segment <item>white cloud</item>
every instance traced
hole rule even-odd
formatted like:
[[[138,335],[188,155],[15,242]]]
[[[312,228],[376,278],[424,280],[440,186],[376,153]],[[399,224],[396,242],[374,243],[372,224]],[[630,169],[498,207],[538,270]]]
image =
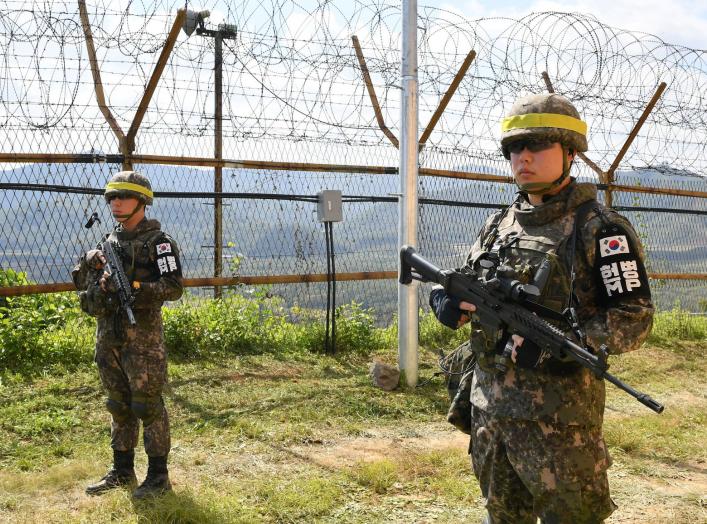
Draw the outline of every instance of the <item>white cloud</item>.
[[[445,4],[440,7],[473,19],[498,16],[519,18],[532,12],[553,11],[574,12],[592,15],[601,22],[615,28],[631,31],[648,33],[658,36],[667,43],[707,50],[707,2],[692,0],[681,0],[668,2],[661,0],[567,0],[560,1],[548,0],[536,0],[528,3],[515,0],[472,0]]]

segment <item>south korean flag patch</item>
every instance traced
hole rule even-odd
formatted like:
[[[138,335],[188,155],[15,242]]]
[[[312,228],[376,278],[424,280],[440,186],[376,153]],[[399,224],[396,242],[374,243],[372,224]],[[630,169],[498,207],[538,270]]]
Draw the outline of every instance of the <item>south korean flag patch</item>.
[[[614,235],[606,238],[602,238],[599,244],[599,256],[602,257],[610,256],[619,254],[630,253],[630,249],[626,235]]]
[[[594,271],[594,277],[598,292],[599,303],[609,306],[623,299],[639,297],[650,298],[650,290],[647,274],[637,249],[632,242],[632,238],[625,228],[617,224],[611,224],[600,231],[596,240],[596,253]]]

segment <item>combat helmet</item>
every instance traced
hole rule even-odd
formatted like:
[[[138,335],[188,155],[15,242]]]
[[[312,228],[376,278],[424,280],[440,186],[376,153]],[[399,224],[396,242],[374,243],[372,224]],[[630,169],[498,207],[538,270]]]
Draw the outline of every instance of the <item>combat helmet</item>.
[[[532,95],[520,98],[512,106],[507,116],[502,123],[502,132],[501,145],[504,156],[509,160],[510,156],[507,146],[515,141],[532,139],[545,141],[558,142],[565,146],[578,152],[585,152],[588,148],[586,137],[587,131],[587,124],[582,121],[578,111],[570,101],[561,95],[552,93],[548,94]]]
[[[557,142],[561,144],[564,151],[562,175],[552,183],[532,183],[519,187],[529,193],[543,193],[550,189],[559,185],[569,176],[570,165],[567,161],[567,153],[570,149],[576,152],[584,152],[588,150],[587,138],[587,125],[581,118],[578,111],[568,99],[558,94],[552,93],[521,97],[512,106],[507,116],[502,122],[502,131],[501,146],[504,157],[510,159],[509,145],[517,141],[524,140]]]
[[[135,171],[121,171],[112,176],[105,188],[104,197],[107,203],[116,196],[123,195],[136,198],[145,205],[152,205],[153,201],[153,193],[149,179],[145,176]]]

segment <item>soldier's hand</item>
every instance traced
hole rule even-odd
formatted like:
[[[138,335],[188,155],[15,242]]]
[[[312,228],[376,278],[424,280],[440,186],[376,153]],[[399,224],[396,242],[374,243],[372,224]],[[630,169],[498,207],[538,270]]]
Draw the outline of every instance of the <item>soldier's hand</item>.
[[[102,276],[99,280],[99,285],[101,289],[104,293],[113,293],[117,292],[117,289],[110,273],[104,272]]]
[[[531,340],[525,341],[524,337],[514,334],[510,336],[513,344],[511,359],[518,367],[525,368],[537,368],[543,364],[551,355],[548,351],[543,349]]]
[[[85,260],[88,267],[95,270],[99,270],[103,268],[106,264],[106,260],[101,250],[97,249],[94,249],[87,252],[85,256]]]
[[[459,306],[460,310],[470,312],[468,313],[462,313],[458,323],[458,328],[469,322],[471,317],[470,313],[475,311],[476,311],[476,307],[474,304],[464,301],[460,301]]]
[[[518,354],[518,350],[522,345],[524,341],[524,337],[514,334],[511,337],[513,341],[513,347],[511,356],[511,360],[515,363],[517,363]]]

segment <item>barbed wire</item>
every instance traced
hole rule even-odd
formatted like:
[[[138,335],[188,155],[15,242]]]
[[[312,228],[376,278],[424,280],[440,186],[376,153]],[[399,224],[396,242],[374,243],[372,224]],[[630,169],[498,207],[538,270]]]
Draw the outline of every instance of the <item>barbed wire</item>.
[[[311,172],[228,167],[223,169],[223,211],[224,275],[319,274],[324,271],[324,233],[315,219],[314,195],[323,188],[343,190],[347,219],[337,227],[337,269],[342,272],[387,271],[396,268],[397,178],[398,151],[379,128],[351,39],[358,36],[387,127],[399,137],[401,10],[387,0],[363,1],[217,0],[199,5],[212,11],[205,27],[216,30],[221,23],[236,26],[235,36],[223,40],[223,155],[224,159],[388,167],[379,174],[351,174],[340,169]],[[590,158],[606,172],[661,81],[668,85],[616,172],[616,182],[705,192],[707,167],[707,51],[667,43],[652,35],[610,27],[587,15],[557,12],[533,13],[521,18],[465,18],[457,13],[421,5],[418,18],[420,128],[424,129],[471,49],[477,54],[419,157],[423,168],[508,175],[508,166],[499,149],[500,121],[517,95],[547,90],[542,74],[546,70],[555,90],[573,100],[589,125]],[[0,269],[14,268],[38,283],[65,282],[78,253],[94,245],[102,231],[84,230],[85,218],[98,208],[106,226],[110,220],[99,192],[117,166],[96,161],[120,153],[119,142],[99,108],[78,5],[74,1],[6,0],[0,14],[0,153],[67,153],[84,155],[87,163],[0,165],[0,218],[13,226],[0,232]],[[180,33],[136,137],[136,154],[196,157],[214,157],[215,39]],[[182,1],[88,0],[86,5],[107,105],[122,130],[129,129]],[[489,210],[512,201],[513,189],[503,184],[436,177],[420,177],[420,247],[441,266],[457,267]],[[150,177],[161,196],[153,211],[181,244],[186,277],[214,276],[214,172],[208,167],[137,164]],[[703,198],[615,192],[614,204],[636,224],[649,252],[649,270],[659,273],[704,273],[705,220]],[[341,284],[341,303],[356,299],[392,314],[396,283],[382,281]],[[321,306],[323,291],[311,283],[276,289],[293,301]],[[693,295],[689,302],[694,309],[705,286],[662,286],[661,303],[669,307],[675,299]],[[597,174],[580,162],[578,176],[597,182]],[[650,213],[654,208],[680,210],[690,214]]]
[[[501,18],[466,19],[456,13],[422,6],[419,13],[420,125],[426,124],[467,53],[473,48],[478,55],[438,124],[421,159],[423,165],[456,169],[489,167],[499,160],[499,119],[519,93],[545,91],[541,71],[547,71],[556,91],[573,99],[590,126],[590,157],[606,170],[660,82],[669,86],[621,166],[621,170],[652,169],[662,172],[705,176],[707,137],[707,51],[666,43],[652,35],[612,28],[587,15],[555,12],[530,14],[519,19]],[[378,128],[350,39],[359,36],[388,127],[398,134],[400,87],[400,7],[383,2],[300,2],[273,1],[211,2],[212,18],[236,25],[236,37],[224,40],[224,157],[268,160],[285,155],[324,161],[332,156],[354,164],[395,164],[397,155]],[[4,55],[0,123],[10,131],[0,143],[2,151],[78,152],[89,149],[115,152],[117,145],[97,107],[81,23],[75,2],[9,1],[0,16],[0,49]],[[88,11],[108,104],[122,128],[129,127],[177,10],[185,5],[177,0],[149,2],[89,2]],[[138,153],[212,155],[214,39],[181,34],[138,135]]]

